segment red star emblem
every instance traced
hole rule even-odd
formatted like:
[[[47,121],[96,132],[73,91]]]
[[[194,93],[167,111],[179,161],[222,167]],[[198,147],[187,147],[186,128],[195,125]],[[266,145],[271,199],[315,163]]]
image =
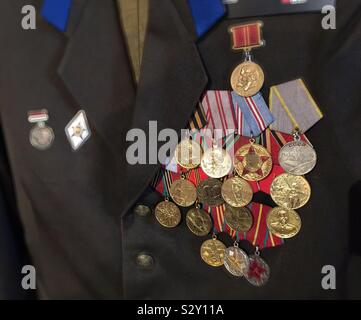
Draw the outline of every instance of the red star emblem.
[[[261,162],[262,164],[255,173],[261,176],[263,175],[262,165],[271,157],[267,156],[259,156],[258,155],[255,150],[253,146],[251,145],[247,153],[247,155],[254,155],[258,156]],[[241,162],[243,163],[244,160],[246,156],[236,156],[236,159]],[[244,167],[242,174],[245,175],[249,173],[251,171]]]
[[[250,264],[249,268],[248,275],[250,278],[255,278],[258,280],[256,281],[261,281],[263,275],[267,270],[260,265],[256,260],[253,260]]]

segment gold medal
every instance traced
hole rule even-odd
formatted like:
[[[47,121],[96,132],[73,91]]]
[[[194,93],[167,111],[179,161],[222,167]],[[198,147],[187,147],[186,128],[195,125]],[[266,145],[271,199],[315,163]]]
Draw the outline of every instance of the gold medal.
[[[156,206],[155,211],[155,216],[158,222],[163,226],[168,228],[172,228],[177,226],[180,223],[181,219],[181,213],[178,207],[173,203],[167,200],[161,202]]]
[[[222,184],[218,179],[210,178],[200,182],[197,187],[197,195],[200,202],[207,205],[212,207],[217,206],[218,206],[224,203],[221,192]]]
[[[245,61],[236,67],[232,73],[231,78],[231,86],[234,91],[239,95],[243,97],[249,97],[254,95],[258,93],[262,87],[264,83],[264,73],[261,67],[257,64],[251,61]]]
[[[295,209],[299,208],[303,206],[307,203],[310,198],[311,194],[311,188],[309,184],[305,178],[301,176],[297,176],[285,173],[276,177],[272,182],[270,190],[271,196],[275,203],[280,206],[289,209]]]
[[[239,176],[246,180],[251,181],[258,181],[262,180],[267,177],[270,173],[272,169],[272,157],[265,148],[260,145],[254,143],[254,140],[251,140],[249,144],[243,146],[236,151],[234,161],[234,165],[235,169]]]
[[[232,229],[238,232],[247,232],[252,228],[253,222],[253,216],[250,210],[246,207],[237,208],[230,206],[227,205],[225,211],[225,216],[224,214],[226,224]]]
[[[209,265],[214,267],[218,267],[223,265],[224,263],[224,259],[226,247],[222,242],[213,237],[213,239],[207,240],[202,244],[200,252],[201,256],[202,259]]]
[[[188,169],[193,169],[199,166],[201,162],[202,153],[202,148],[199,143],[193,140],[189,139],[185,139],[180,142],[177,146],[175,152],[175,158],[178,164],[182,167]]]
[[[301,227],[301,220],[297,212],[293,210],[280,207],[274,207],[269,213],[266,220],[269,231],[273,234],[281,238],[289,238],[293,237],[300,231]]]
[[[186,223],[188,227],[191,232],[198,236],[205,236],[211,231],[212,227],[212,221],[210,216],[208,213],[201,209],[196,207],[191,209],[187,212],[186,219]]]
[[[177,180],[172,183],[169,191],[172,198],[176,204],[182,207],[188,207],[194,204],[197,198],[197,194],[195,186],[189,181],[182,177],[182,179]]]
[[[228,179],[223,183],[221,191],[223,199],[230,205],[234,207],[243,207],[247,205],[251,202],[253,196],[253,192],[251,187],[249,183],[243,179],[239,177],[233,177]]]
[[[203,155],[201,162],[201,168],[209,177],[214,178],[221,178],[229,174],[232,168],[232,161],[230,156],[227,151],[222,148],[214,146],[207,150]]]

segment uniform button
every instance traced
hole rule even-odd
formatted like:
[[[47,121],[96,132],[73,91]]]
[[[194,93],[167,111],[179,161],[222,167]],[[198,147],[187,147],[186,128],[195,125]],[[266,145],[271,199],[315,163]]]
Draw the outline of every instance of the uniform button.
[[[136,261],[137,265],[143,268],[147,268],[151,267],[154,263],[154,258],[150,255],[145,253],[141,253],[137,255]]]
[[[134,207],[134,212],[139,216],[145,217],[144,216],[150,215],[151,211],[151,210],[148,206],[140,204],[138,205],[136,205],[135,209]]]

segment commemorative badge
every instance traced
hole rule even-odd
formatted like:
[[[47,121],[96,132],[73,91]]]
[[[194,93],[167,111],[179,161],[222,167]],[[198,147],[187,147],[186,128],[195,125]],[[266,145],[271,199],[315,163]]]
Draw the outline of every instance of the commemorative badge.
[[[258,93],[264,84],[264,73],[262,69],[259,65],[252,61],[251,50],[254,48],[263,46],[264,42],[262,38],[262,31],[263,23],[260,21],[256,21],[258,22],[237,25],[230,28],[230,33],[232,34],[233,46],[233,50],[243,50],[245,54],[245,60],[234,69],[231,76],[231,80],[230,80],[232,89],[239,95],[243,97],[249,97]]]
[[[181,179],[175,180],[171,185],[169,191],[171,196],[173,200],[178,206],[185,207],[189,207],[193,205],[196,201],[197,197],[197,192],[196,188],[193,184],[193,183],[186,179],[186,177],[184,173],[181,174]]]
[[[253,216],[250,210],[246,207],[240,207],[238,208],[227,205],[226,207],[224,216],[226,224],[233,230],[237,232],[247,232],[252,228],[253,224]]]
[[[42,151],[50,148],[53,143],[55,136],[52,128],[47,125],[46,126],[46,122],[49,118],[48,111],[44,109],[40,110],[30,111],[28,114],[28,121],[31,123],[35,123],[35,126],[30,130],[29,140],[32,146],[37,149]]]
[[[181,220],[181,213],[179,209],[174,203],[170,202],[168,198],[166,198],[166,199],[158,204],[155,209],[155,216],[158,222],[163,226],[167,228],[173,228],[177,226],[180,222]]]
[[[223,184],[221,190],[223,199],[232,207],[243,207],[247,205],[251,202],[253,195],[253,191],[249,183],[245,180],[239,177],[235,176],[226,180]]]
[[[287,209],[297,209],[302,207],[309,201],[311,194],[311,188],[309,184],[306,179],[302,176],[298,176],[286,173],[283,173],[275,178],[271,184],[270,193],[273,200],[276,204]]]
[[[244,276],[248,271],[249,267],[249,259],[246,253],[241,249],[239,247],[237,242],[235,242],[233,246],[229,247],[225,250],[224,265],[228,272],[232,274],[233,276],[240,277]]]
[[[313,170],[316,165],[317,160],[317,156],[316,152],[312,146],[308,143],[304,141],[301,141],[299,133],[295,131],[294,136],[294,141],[288,143],[283,146],[279,152],[278,161],[282,168],[288,173],[295,175],[304,175],[308,173]]]
[[[177,146],[175,152],[175,158],[177,162],[181,167],[189,170],[197,167],[200,165],[202,154],[202,148],[199,143],[191,139],[183,139]]]
[[[221,241],[220,242],[214,234],[212,238],[212,239],[207,240],[202,244],[200,252],[202,258],[204,262],[211,266],[216,267],[223,266],[224,262],[226,247]]]
[[[284,239],[293,237],[298,234],[301,228],[301,219],[297,213],[297,212],[291,209],[287,209],[282,207],[274,207],[269,213],[266,220],[269,231],[273,234],[279,237]]]
[[[215,207],[220,205],[224,203],[224,200],[221,193],[222,183],[220,180],[212,178],[208,178],[200,182],[197,186],[197,194],[198,198],[201,203],[211,207]]]
[[[86,115],[85,111],[80,110],[72,119],[65,128],[65,132],[69,142],[73,150],[75,151],[79,150],[90,137],[91,136],[91,132]]]
[[[272,169],[273,164],[271,155],[268,152],[262,145],[256,144],[254,139],[250,139],[250,143],[243,146],[236,151],[234,161],[234,166],[236,171],[239,176],[246,180],[251,181],[258,181],[262,180],[267,177],[270,173]]]
[[[229,174],[232,168],[232,160],[229,154],[226,150],[221,147],[217,146],[217,144],[213,141],[213,146],[204,152],[201,161],[201,168],[209,177],[214,178],[221,178]]]
[[[247,272],[245,273],[245,277],[248,282],[254,286],[260,287],[265,285],[268,281],[270,277],[270,268],[266,262],[260,257],[260,253],[258,249],[258,247],[256,247],[256,252],[253,254],[249,256],[249,267]]]
[[[187,213],[186,218],[186,223],[189,230],[194,234],[198,236],[206,236],[211,231],[212,227],[212,220],[210,216],[207,212],[202,209],[201,209],[199,205],[196,205],[195,208],[190,209]]]

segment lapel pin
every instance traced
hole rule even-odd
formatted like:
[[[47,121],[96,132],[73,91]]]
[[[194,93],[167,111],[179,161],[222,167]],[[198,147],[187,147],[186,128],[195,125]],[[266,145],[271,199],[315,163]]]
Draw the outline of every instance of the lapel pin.
[[[84,110],[80,110],[71,120],[68,124],[65,129],[66,135],[71,146],[74,151],[76,151],[90,138],[91,134],[90,128],[88,122],[85,111]]]
[[[50,148],[53,143],[55,136],[52,128],[46,125],[46,120],[47,122],[49,118],[48,111],[44,109],[40,110],[36,110],[28,112],[28,121],[31,123],[35,123],[35,126],[31,129],[29,137],[30,142],[33,147],[37,149],[42,151]]]

